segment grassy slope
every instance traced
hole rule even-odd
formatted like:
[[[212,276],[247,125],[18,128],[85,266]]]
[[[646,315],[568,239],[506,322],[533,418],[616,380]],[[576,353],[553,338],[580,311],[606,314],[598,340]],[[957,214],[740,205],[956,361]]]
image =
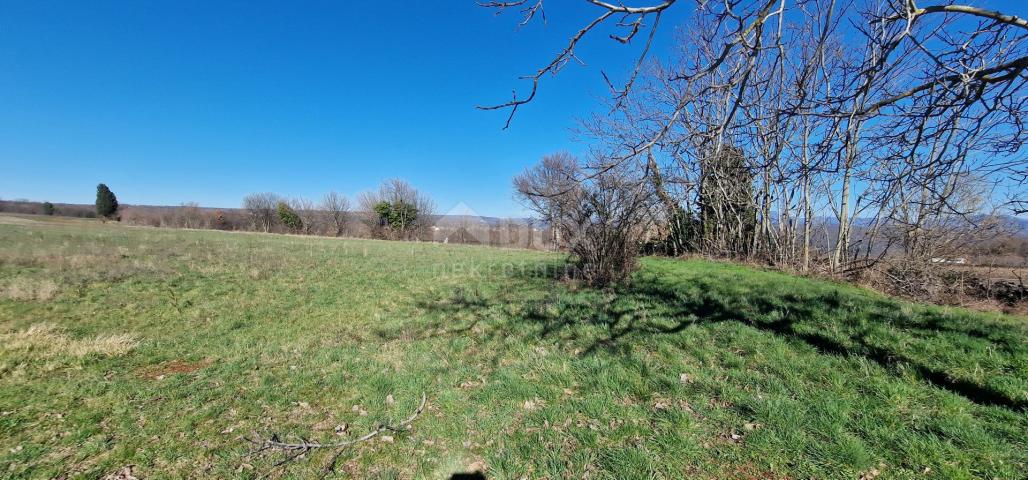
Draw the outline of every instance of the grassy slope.
[[[882,478],[1017,478],[1026,468],[1028,353],[1025,319],[905,304],[851,287],[709,262],[647,259],[634,287],[614,293],[579,290],[551,281],[543,267],[558,265],[558,256],[472,247],[126,228],[78,222],[55,224],[0,225],[0,477],[98,476],[132,463],[144,478],[196,476],[250,477],[269,472],[277,458],[245,458],[244,434],[276,432],[329,440],[336,425],[347,422],[352,436],[409,414],[425,391],[430,405],[410,433],[361,445],[340,458],[338,472],[359,477],[441,477],[484,464],[490,478],[584,477],[853,478],[876,469]],[[272,473],[303,478],[319,471],[327,457],[322,452]],[[130,352],[107,336],[121,334],[135,339]],[[24,333],[39,323],[58,327],[45,332]]]

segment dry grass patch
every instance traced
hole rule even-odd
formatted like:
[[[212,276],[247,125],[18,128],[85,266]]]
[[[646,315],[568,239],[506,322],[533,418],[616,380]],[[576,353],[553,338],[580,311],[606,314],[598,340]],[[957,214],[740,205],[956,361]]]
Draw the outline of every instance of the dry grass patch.
[[[0,290],[0,296],[10,299],[19,300],[33,300],[44,301],[52,299],[57,293],[59,289],[57,283],[49,279],[37,280],[24,277],[16,277],[8,282]]]
[[[14,353],[44,358],[48,358],[60,356],[83,357],[92,354],[111,357],[124,355],[137,347],[138,343],[132,335],[128,334],[103,335],[92,338],[76,339],[71,338],[60,328],[51,324],[42,323],[31,326],[27,329],[11,333],[0,334],[0,348],[6,353]]]
[[[18,225],[22,226],[29,225],[41,225],[44,223],[39,221],[31,219],[14,216],[6,215],[0,215],[0,224],[9,225]]]

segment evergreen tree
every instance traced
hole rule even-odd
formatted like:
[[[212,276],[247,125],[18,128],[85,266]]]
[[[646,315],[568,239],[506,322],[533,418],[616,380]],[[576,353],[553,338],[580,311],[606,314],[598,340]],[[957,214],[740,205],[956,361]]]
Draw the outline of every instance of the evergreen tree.
[[[705,251],[718,255],[745,256],[750,252],[751,241],[756,225],[756,210],[753,198],[753,176],[742,150],[733,146],[725,146],[719,154],[711,156],[703,160],[699,196],[701,237]]]
[[[96,203],[95,204],[97,215],[102,218],[109,218],[115,216],[119,206],[116,196],[114,194],[105,184],[101,183],[97,187]]]
[[[378,217],[378,222],[380,227],[387,227],[390,225],[391,213],[392,209],[390,203],[386,201],[378,201],[374,206],[374,211]]]
[[[277,209],[278,215],[282,223],[289,229],[294,232],[299,232],[303,226],[302,218],[296,213],[296,211],[284,202],[278,202]]]
[[[42,206],[43,214],[46,215],[51,216],[55,214],[55,209],[54,205],[50,202],[46,201],[48,202],[43,202]]]
[[[399,231],[404,232],[413,229],[416,224],[418,217],[418,212],[416,206],[405,201],[399,200],[392,205],[390,223],[391,227]]]

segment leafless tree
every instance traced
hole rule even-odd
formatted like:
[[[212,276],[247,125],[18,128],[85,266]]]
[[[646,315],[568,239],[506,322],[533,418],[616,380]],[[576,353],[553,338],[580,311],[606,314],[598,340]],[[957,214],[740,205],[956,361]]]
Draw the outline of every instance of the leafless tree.
[[[321,207],[328,214],[335,236],[341,236],[346,233],[347,221],[350,208],[349,200],[344,196],[333,191],[326,194],[322,200]]]
[[[606,286],[627,280],[635,268],[641,242],[648,229],[653,195],[645,180],[632,177],[635,172],[625,168],[608,169],[601,174],[584,179],[576,178],[587,167],[568,153],[545,155],[537,165],[528,169],[514,179],[516,198],[548,224],[554,236],[554,243],[567,249],[574,269],[573,274],[591,285]]]
[[[520,242],[521,231],[524,226],[510,219],[503,221],[506,233],[505,244],[512,246],[518,246]]]
[[[576,198],[581,169],[577,158],[565,152],[544,156],[540,162],[514,178],[515,197],[527,208],[537,214],[541,220],[550,226],[552,249],[560,248],[561,243],[560,234],[561,230],[557,225],[572,201]]]
[[[276,208],[278,204],[282,199],[279,195],[268,192],[256,193],[247,195],[243,200],[243,208],[249,212],[251,222],[255,229],[259,229],[265,232],[270,232],[276,215]]]
[[[643,179],[633,178],[633,171],[622,168],[608,170],[583,182],[569,196],[555,225],[566,239],[571,262],[575,267],[574,274],[592,286],[602,287],[627,281],[636,268],[641,244],[650,225],[651,209],[654,204],[652,192]]]
[[[376,205],[380,203],[381,198],[376,191],[366,191],[358,194],[357,199],[357,213],[361,222],[364,226],[365,233],[363,234],[371,238],[385,238],[386,230],[387,227],[383,219],[377,214],[375,209]]]
[[[640,54],[619,88],[604,75],[611,88],[610,112],[593,119],[585,128],[604,147],[604,160],[577,176],[580,182],[626,166],[647,180],[662,204],[665,223],[682,216],[677,212],[699,211],[699,188],[709,176],[703,159],[718,158],[724,148],[742,148],[753,183],[751,203],[757,221],[747,248],[770,262],[809,267],[818,230],[833,238],[821,244],[831,269],[842,274],[867,265],[889,248],[890,236],[883,233],[901,223],[895,207],[916,205],[948,215],[959,214],[953,206],[954,184],[972,173],[985,179],[991,191],[1013,192],[1008,200],[1014,211],[1025,202],[1023,187],[1028,176],[1023,148],[1028,56],[1028,21],[1010,14],[956,4],[918,5],[914,0],[754,0],[734,2],[656,2],[638,7],[588,0],[598,13],[574,34],[558,55],[529,77],[531,92],[487,109],[509,109],[508,126],[518,108],[535,99],[542,78],[576,59],[576,48],[603,24],[624,32],[610,36],[621,44],[645,34]],[[665,63],[648,57],[663,12],[695,5],[675,56]],[[484,6],[501,10],[518,7],[525,23],[543,17],[543,2],[485,2]],[[832,223],[817,223],[829,216]]]
[[[182,204],[177,210],[177,227],[197,229],[202,228],[207,228],[209,224],[209,220],[200,208],[198,203],[194,202],[188,202]]]
[[[301,229],[299,233],[309,235],[319,232],[319,226],[320,222],[319,213],[316,209],[315,203],[311,200],[303,197],[297,197],[292,199],[288,202],[289,206],[293,209],[300,218],[302,225]]]

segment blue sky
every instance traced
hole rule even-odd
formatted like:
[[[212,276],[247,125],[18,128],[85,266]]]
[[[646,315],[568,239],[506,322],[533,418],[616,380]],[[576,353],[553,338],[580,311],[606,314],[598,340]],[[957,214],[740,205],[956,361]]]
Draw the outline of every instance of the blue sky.
[[[579,50],[588,66],[570,65],[559,77],[546,79],[538,100],[520,111],[511,130],[501,131],[506,113],[477,111],[474,105],[507,100],[518,75],[530,73],[552,57],[576,28],[597,12],[583,2],[548,2],[546,27],[540,23],[516,30],[517,11],[498,16],[468,0],[437,2],[357,2],[272,2],[132,1],[50,2],[1,0],[0,17],[0,197],[89,204],[95,197],[95,184],[105,181],[125,204],[177,204],[190,201],[213,207],[237,207],[245,194],[262,190],[317,199],[331,189],[352,196],[390,177],[402,177],[434,197],[442,212],[461,201],[482,215],[519,215],[524,212],[511,198],[510,178],[546,153],[559,150],[585,151],[586,145],[572,141],[575,121],[591,112],[605,93],[600,70],[623,75],[642,45],[623,47],[599,34]],[[674,29],[664,28],[660,44],[668,45]],[[682,22],[672,17],[665,26]]]

